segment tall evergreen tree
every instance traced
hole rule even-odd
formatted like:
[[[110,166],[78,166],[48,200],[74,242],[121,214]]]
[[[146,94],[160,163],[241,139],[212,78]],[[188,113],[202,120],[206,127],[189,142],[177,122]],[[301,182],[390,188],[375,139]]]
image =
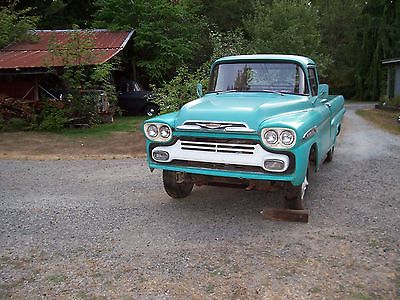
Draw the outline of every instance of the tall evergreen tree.
[[[359,46],[357,63],[356,84],[356,94],[358,99],[376,101],[383,94],[384,86],[383,77],[383,70],[381,62],[384,58],[400,57],[400,1],[392,0],[370,0],[365,3],[362,11],[362,15],[359,24],[359,29],[356,41]]]

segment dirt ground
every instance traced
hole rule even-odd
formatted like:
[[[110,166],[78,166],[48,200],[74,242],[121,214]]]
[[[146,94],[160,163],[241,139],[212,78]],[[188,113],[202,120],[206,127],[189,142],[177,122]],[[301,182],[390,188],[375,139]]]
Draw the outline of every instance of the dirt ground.
[[[86,159],[118,159],[136,157],[141,157],[145,155],[145,143],[143,135],[138,129],[136,132],[113,132],[103,138],[94,137],[84,138],[73,138],[52,133],[32,132],[6,132],[0,133],[0,159],[16,159],[39,160]]]

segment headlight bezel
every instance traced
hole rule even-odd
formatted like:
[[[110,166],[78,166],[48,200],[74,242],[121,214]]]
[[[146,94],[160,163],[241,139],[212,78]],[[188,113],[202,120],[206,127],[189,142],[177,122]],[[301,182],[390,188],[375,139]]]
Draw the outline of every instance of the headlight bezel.
[[[275,127],[268,127],[262,129],[260,134],[261,138],[262,141],[265,146],[272,149],[289,149],[293,147],[296,143],[297,139],[296,133],[293,129],[289,128],[281,127],[283,128]],[[278,140],[275,144],[268,143],[265,137],[266,133],[270,131],[275,131],[278,136]],[[293,141],[289,144],[284,144],[282,138],[282,134],[286,132],[291,133],[293,137]]]
[[[152,141],[159,142],[167,142],[171,140],[172,138],[173,132],[171,126],[165,123],[151,122],[144,124],[144,133],[147,139]],[[148,134],[148,129],[152,126],[156,126],[157,130],[157,135],[153,137]],[[168,128],[169,132],[169,136],[165,137],[162,137],[161,135],[161,131],[160,129],[164,126]]]

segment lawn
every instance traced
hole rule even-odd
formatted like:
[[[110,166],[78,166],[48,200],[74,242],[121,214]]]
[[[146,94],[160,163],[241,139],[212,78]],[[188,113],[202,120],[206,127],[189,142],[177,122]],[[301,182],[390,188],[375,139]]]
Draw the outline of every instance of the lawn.
[[[356,113],[368,121],[389,132],[400,135],[400,124],[396,122],[399,115],[400,115],[400,111],[392,111],[377,109],[367,109],[363,110],[360,110]]]
[[[140,129],[144,120],[144,116],[127,116],[114,119],[114,123],[108,124],[103,124],[89,128],[67,128],[55,131],[26,131],[0,132],[0,158],[7,159],[102,159],[124,158],[142,156],[145,154],[145,140]]]
[[[53,133],[73,138],[97,138],[104,137],[114,132],[129,132],[133,133],[140,127],[144,120],[144,116],[124,116],[115,118],[113,123],[101,124],[94,126],[90,128],[66,128],[59,130],[53,132]]]

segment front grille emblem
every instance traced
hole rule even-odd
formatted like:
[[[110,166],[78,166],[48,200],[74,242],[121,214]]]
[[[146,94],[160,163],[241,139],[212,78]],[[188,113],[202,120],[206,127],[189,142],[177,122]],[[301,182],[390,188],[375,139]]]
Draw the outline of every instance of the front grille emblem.
[[[226,124],[228,123],[223,124],[217,123],[196,123],[196,125],[200,126],[200,127],[214,130],[219,129],[224,129],[233,125],[231,124]]]

